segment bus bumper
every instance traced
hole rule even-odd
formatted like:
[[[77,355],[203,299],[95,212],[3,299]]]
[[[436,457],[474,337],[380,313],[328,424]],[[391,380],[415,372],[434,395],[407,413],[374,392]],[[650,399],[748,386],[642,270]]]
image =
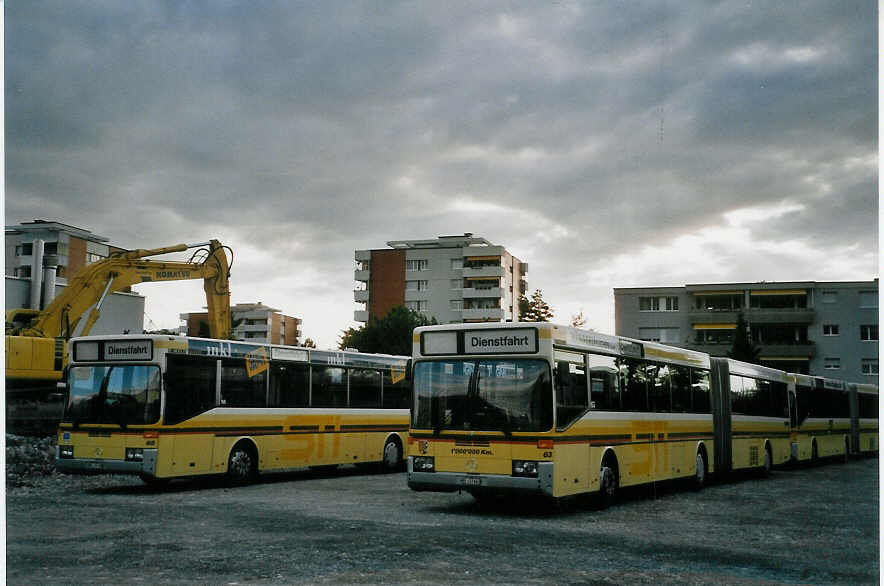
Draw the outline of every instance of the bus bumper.
[[[112,459],[62,458],[58,446],[56,452],[56,468],[59,472],[69,474],[99,474],[103,473],[116,474],[124,474],[156,476],[157,449],[144,449],[142,461],[131,461]]]
[[[521,477],[501,475],[469,474],[449,472],[414,472],[413,467],[413,459],[409,456],[407,467],[407,479],[409,488],[416,491],[427,491],[446,492],[467,491],[472,492],[529,493],[553,496],[553,462],[539,462],[538,467],[538,477]]]

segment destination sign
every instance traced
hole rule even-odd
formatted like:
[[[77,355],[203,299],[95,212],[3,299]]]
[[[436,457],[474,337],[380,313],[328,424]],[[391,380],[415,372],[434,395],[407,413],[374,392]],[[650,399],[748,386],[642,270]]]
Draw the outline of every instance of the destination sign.
[[[152,359],[152,344],[151,340],[127,340],[125,341],[106,341],[103,345],[103,357],[105,361],[119,361],[142,360],[148,360]]]
[[[533,328],[512,328],[514,329],[464,331],[464,354],[488,354],[537,353],[537,330]]]

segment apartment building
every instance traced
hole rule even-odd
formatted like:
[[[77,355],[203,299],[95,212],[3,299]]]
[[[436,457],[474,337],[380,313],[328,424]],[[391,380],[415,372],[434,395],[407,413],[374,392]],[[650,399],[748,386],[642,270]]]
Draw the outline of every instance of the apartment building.
[[[231,315],[234,326],[232,332],[232,339],[261,343],[292,345],[297,345],[301,334],[300,327],[302,319],[282,314],[280,310],[265,306],[260,301],[256,303],[244,303],[231,306]],[[191,336],[209,337],[208,315],[205,311],[201,313],[184,313],[179,316],[183,323],[178,332]]]
[[[505,249],[471,233],[455,236],[440,236],[434,239],[389,241],[389,249],[355,250],[356,266],[354,300],[360,306],[354,313],[354,321],[367,322],[370,317],[384,317],[394,306],[403,305],[441,323],[503,321],[519,321],[518,299],[527,289],[526,277],[528,266]]]
[[[770,282],[715,284],[690,284],[678,287],[615,288],[615,332],[619,335],[648,340],[699,350],[717,356],[724,356],[731,348],[739,314],[743,314],[752,339],[760,349],[759,357],[762,364],[792,372],[877,384],[878,374],[878,279],[870,281],[846,282]]]

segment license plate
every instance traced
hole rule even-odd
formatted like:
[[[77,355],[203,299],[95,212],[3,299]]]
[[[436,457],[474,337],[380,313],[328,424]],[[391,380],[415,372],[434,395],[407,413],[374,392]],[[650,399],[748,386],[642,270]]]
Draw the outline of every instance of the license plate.
[[[482,479],[478,477],[465,477],[462,481],[464,485],[476,486],[480,486],[482,483]]]

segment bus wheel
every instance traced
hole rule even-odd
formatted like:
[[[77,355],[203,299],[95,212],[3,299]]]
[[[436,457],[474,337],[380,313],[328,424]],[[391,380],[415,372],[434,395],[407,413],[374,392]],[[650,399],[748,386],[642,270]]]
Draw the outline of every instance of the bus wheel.
[[[607,455],[604,459],[600,468],[600,487],[598,497],[598,506],[603,509],[608,507],[615,502],[619,486],[619,478],[616,460],[613,456]]]
[[[840,461],[842,463],[848,463],[850,456],[850,443],[848,438],[845,438],[844,453]]]
[[[811,459],[811,464],[813,465],[817,465],[819,456],[818,455],[818,450],[816,441],[815,440],[812,442]]]
[[[706,483],[706,476],[707,470],[706,465],[705,454],[702,449],[697,451],[696,458],[696,470],[694,480],[694,488],[698,490],[702,489]]]
[[[229,457],[227,475],[228,480],[236,484],[246,483],[254,479],[257,471],[257,457],[253,450],[244,442],[240,442],[234,446]]]
[[[392,436],[386,440],[383,451],[382,469],[386,472],[393,472],[398,471],[401,467],[403,462],[402,453],[402,449],[397,440]]]

